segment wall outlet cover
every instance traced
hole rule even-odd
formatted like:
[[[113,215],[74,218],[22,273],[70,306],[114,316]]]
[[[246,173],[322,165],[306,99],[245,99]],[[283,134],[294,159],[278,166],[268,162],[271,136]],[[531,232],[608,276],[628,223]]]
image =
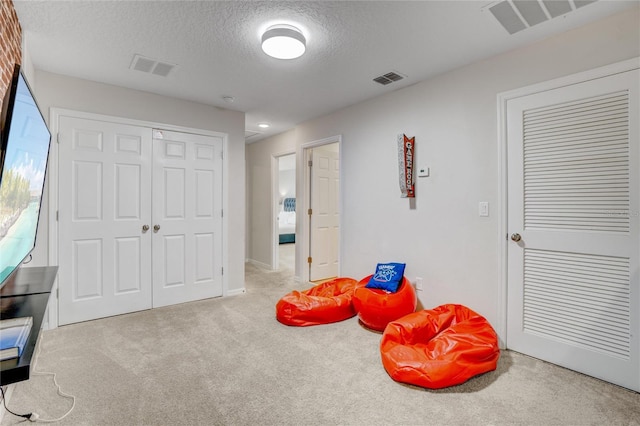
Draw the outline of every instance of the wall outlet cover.
[[[487,202],[479,202],[479,216],[486,217],[490,216],[489,215],[489,203]]]

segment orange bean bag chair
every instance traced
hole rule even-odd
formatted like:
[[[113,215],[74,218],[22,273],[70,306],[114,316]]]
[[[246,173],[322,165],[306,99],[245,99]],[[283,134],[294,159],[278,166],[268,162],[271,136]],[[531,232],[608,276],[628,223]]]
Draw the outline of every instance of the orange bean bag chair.
[[[496,369],[498,359],[500,355],[497,336],[493,328],[485,318],[465,306],[453,304],[447,304],[432,309],[415,312],[389,324],[384,331],[380,346],[382,362],[386,371],[396,381],[433,389],[437,389],[460,384],[477,375]]]
[[[361,322],[368,328],[378,331],[383,331],[389,322],[396,320],[406,315],[415,311],[417,302],[416,294],[410,282],[404,276],[396,293],[390,293],[380,289],[364,288],[373,275],[370,275],[360,281],[358,286],[355,291],[353,298],[354,307]]]
[[[341,321],[352,317],[356,315],[352,302],[353,295],[358,283],[354,278],[338,278],[322,283],[304,291],[292,291],[279,300],[276,306],[276,319],[284,324],[294,326],[307,326],[331,323]]]

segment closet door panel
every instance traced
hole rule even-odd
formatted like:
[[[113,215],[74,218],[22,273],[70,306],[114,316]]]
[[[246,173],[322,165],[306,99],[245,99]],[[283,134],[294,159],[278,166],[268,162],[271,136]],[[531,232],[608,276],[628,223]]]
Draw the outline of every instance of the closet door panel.
[[[59,228],[59,324],[62,325],[151,308],[151,233],[143,231],[143,226],[151,224],[151,133],[149,129],[116,123],[65,116],[59,117]]]
[[[223,144],[221,138],[159,130],[154,130],[153,149],[154,156],[153,187],[154,206],[153,211],[153,306],[156,307],[222,295],[222,152]]]

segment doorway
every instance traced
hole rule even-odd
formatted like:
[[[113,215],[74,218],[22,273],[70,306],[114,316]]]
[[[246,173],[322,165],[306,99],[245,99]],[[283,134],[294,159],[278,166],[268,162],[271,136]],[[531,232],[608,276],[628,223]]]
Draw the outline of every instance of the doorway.
[[[277,164],[277,173],[274,186],[274,199],[273,204],[276,210],[274,215],[276,219],[274,226],[273,250],[274,256],[273,268],[281,271],[290,270],[293,274],[295,270],[296,236],[296,227],[298,212],[296,194],[296,154],[292,153],[274,157]]]

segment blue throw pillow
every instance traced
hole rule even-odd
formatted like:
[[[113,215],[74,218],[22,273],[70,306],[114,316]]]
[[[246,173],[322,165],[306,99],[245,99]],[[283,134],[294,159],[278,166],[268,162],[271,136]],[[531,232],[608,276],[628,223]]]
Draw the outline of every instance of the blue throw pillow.
[[[373,288],[385,290],[389,292],[396,292],[398,289],[403,278],[404,271],[405,267],[405,263],[378,263],[376,269],[376,271],[365,287],[368,288]]]

